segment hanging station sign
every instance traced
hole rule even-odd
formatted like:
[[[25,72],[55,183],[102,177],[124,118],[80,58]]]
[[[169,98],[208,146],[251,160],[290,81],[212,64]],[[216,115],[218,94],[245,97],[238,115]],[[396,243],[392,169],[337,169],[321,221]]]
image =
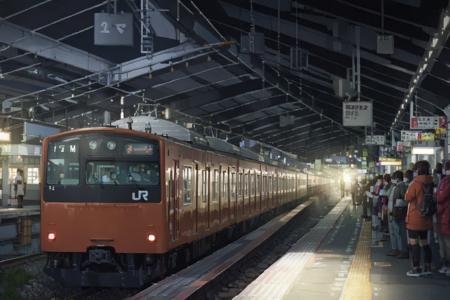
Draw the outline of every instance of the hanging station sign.
[[[365,144],[368,145],[385,145],[386,141],[386,139],[384,135],[375,135],[371,136],[366,136]]]
[[[371,102],[359,101],[357,102],[343,102],[343,126],[347,126],[351,127],[354,126],[372,126],[373,107]]]
[[[414,116],[410,118],[410,129],[430,129],[445,128],[446,122],[446,118],[443,116]]]
[[[402,130],[401,133],[401,141],[403,142],[422,141],[434,141],[435,139],[435,134],[432,132],[411,131],[409,131],[411,130]]]
[[[133,18],[132,14],[128,13],[117,14],[101,13],[94,13],[94,44],[102,46],[133,46]]]

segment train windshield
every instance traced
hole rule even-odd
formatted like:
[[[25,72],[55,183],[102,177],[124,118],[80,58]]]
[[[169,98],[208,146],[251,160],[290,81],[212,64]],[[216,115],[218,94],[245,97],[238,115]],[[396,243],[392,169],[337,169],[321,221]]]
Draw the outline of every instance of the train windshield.
[[[49,142],[47,148],[46,184],[44,194],[46,201],[77,202],[133,202],[137,201],[154,202],[160,202],[160,172],[159,143],[145,138],[108,133],[109,134],[91,133],[92,134],[74,135]],[[144,197],[137,197],[140,195],[147,195]]]
[[[136,184],[141,185],[153,185],[151,186],[159,185],[160,181],[159,168],[159,163],[155,162],[140,162],[96,161],[91,161],[87,163],[86,174],[86,184],[97,184],[120,185],[132,185]]]

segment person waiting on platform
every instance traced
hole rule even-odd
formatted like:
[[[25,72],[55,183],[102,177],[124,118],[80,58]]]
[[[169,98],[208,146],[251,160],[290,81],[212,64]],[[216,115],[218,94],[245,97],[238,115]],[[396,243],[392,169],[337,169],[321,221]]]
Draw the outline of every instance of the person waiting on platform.
[[[389,198],[391,195],[393,191],[394,187],[393,183],[392,183],[390,174],[385,174],[383,177],[383,188],[381,192],[380,193],[380,198],[379,202],[381,214],[381,231],[383,235],[382,241],[385,241],[384,234],[388,234],[389,232],[388,215],[388,204]]]
[[[19,169],[17,169],[17,172],[15,177],[14,178],[13,182],[13,186],[16,198],[17,198],[17,202],[18,208],[22,208],[23,206],[23,201],[25,193],[25,183],[23,177],[23,170]]]
[[[389,233],[390,235],[391,251],[386,255],[390,256],[394,256],[398,258],[409,258],[407,245],[405,221],[407,209],[407,204],[404,198],[407,189],[407,185],[403,181],[403,173],[400,171],[395,171],[392,176],[393,190],[389,197],[388,208]]]
[[[433,178],[430,174],[430,164],[426,161],[418,161],[415,165],[417,175],[410,184],[405,195],[405,199],[408,203],[408,207],[406,219],[406,227],[408,231],[409,242],[412,258],[412,269],[407,272],[407,276],[416,277],[432,274],[431,269],[432,253],[430,245],[428,243],[428,233],[433,227],[432,217],[424,213],[424,209],[430,200],[430,192],[432,199],[433,183]],[[420,268],[421,256],[421,249],[424,253],[424,267]]]
[[[403,180],[408,187],[411,183],[414,177],[414,173],[413,170],[409,170],[411,169],[407,170],[406,170],[404,175],[404,179]]]
[[[373,188],[373,192],[371,193],[372,199],[372,228],[374,235],[374,242],[376,243],[381,241],[382,240],[381,229],[381,223],[380,218],[381,214],[379,202],[379,196],[383,187],[383,176],[379,175]]]
[[[450,161],[445,162],[445,177],[442,178],[439,185],[437,189],[437,229],[439,240],[440,253],[442,265],[438,272],[450,276]]]

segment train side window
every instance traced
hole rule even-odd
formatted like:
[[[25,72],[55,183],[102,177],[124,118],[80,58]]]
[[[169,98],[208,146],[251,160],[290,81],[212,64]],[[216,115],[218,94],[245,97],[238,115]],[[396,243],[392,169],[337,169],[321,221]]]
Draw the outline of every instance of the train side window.
[[[212,181],[212,202],[218,202],[219,200],[220,179],[220,174],[219,170],[215,169],[214,170]]]
[[[241,198],[243,193],[242,189],[243,181],[243,177],[242,173],[239,173],[237,179],[237,197],[240,198]]]
[[[205,192],[206,186],[206,174],[205,170],[201,170],[199,178],[200,184],[201,194],[201,198],[204,203],[206,200],[206,190]]]
[[[268,198],[270,199],[272,196],[272,177],[270,174],[267,179],[267,186]]]
[[[261,175],[256,175],[256,195],[259,196],[261,195]]]
[[[252,174],[249,174],[250,178],[250,197],[253,197],[255,194],[255,186],[254,173],[250,173]]]
[[[248,197],[248,174],[246,174],[248,173],[244,174],[243,187],[244,196],[245,198]]]
[[[222,174],[222,199],[226,201],[227,199],[228,201],[228,173],[227,171],[223,171]]]
[[[183,171],[183,178],[184,204],[189,206],[192,202],[192,167],[190,166],[184,166]]]
[[[268,179],[267,175],[265,175],[263,176],[262,193],[264,197],[267,197],[268,195],[268,189],[267,182],[268,184]]]
[[[234,199],[236,198],[236,186],[237,188],[236,181],[236,173],[232,172],[231,175],[231,184],[230,188],[231,198]]]

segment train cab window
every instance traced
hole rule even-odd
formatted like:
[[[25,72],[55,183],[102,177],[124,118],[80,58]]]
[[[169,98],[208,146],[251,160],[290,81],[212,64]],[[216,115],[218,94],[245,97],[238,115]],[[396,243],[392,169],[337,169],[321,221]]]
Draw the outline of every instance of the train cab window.
[[[59,142],[50,142],[48,145],[48,150],[47,173],[46,183],[52,185],[78,185],[80,182],[79,150],[79,138],[74,137],[72,138],[68,138]]]
[[[185,205],[188,205],[192,203],[192,167],[186,165],[183,169],[183,190],[184,194],[183,201]]]
[[[91,185],[97,184],[114,185],[145,185],[158,186],[160,182],[159,166],[159,162],[139,162],[117,161],[89,161],[86,166],[86,184]]]

